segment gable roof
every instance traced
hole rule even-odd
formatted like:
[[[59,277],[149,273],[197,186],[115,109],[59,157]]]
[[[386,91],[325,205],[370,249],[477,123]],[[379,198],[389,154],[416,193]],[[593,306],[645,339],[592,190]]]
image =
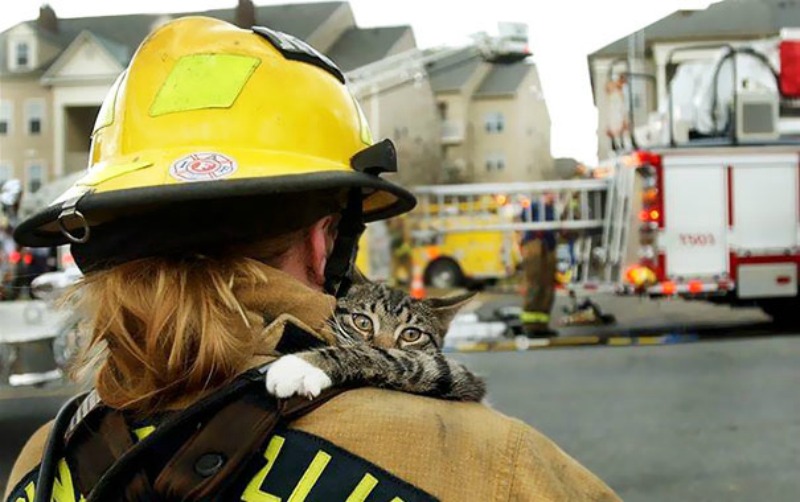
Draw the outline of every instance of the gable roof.
[[[680,40],[743,39],[777,35],[782,28],[800,26],[800,0],[723,0],[701,11],[677,11],[643,28],[647,44],[658,41]],[[593,53],[589,57],[610,57],[627,55],[627,35]]]
[[[233,22],[235,17],[235,8],[168,14],[137,14],[73,18],[59,18],[58,23],[59,31],[55,33],[39,29],[35,21],[23,22],[35,30],[37,34],[63,50],[83,31],[90,31],[120,62],[123,66],[127,64],[134,51],[151,30],[153,23],[165,17],[180,17],[192,15],[201,15]],[[338,9],[347,3],[342,1],[329,2],[256,6],[255,13],[257,23],[292,34],[302,39],[307,38]],[[13,27],[0,34],[0,74],[8,72],[5,60],[7,35]],[[44,62],[33,72],[40,72],[52,63],[52,59]]]
[[[342,1],[329,1],[331,2],[304,3],[258,6],[254,7],[257,24],[262,25],[288,33],[305,40],[325,21],[338,9],[348,2]],[[233,23],[235,19],[235,8],[210,10],[203,12],[191,12],[176,14],[176,16],[197,15],[203,15],[220,19]]]
[[[478,51],[474,46],[466,48],[440,60],[428,64],[427,68],[430,84],[434,92],[438,92],[457,91],[461,89],[478,68],[482,61]]]
[[[396,26],[369,28],[351,28],[345,31],[334,43],[328,51],[326,55],[332,59],[342,71],[346,72],[379,60],[389,55],[391,50],[404,35],[411,31],[411,26]]]
[[[493,63],[490,70],[483,79],[473,95],[475,97],[483,97],[505,95],[514,95],[522,82],[534,66],[521,60],[520,62],[508,64]]]
[[[126,46],[106,39],[87,30],[83,30],[72,41],[67,48],[61,51],[56,58],[47,64],[47,68],[44,72],[42,78],[46,80],[54,78],[54,75],[62,71],[65,66],[85,42],[93,43],[106,52],[108,56],[119,66],[118,71],[122,70],[129,60],[130,53]]]

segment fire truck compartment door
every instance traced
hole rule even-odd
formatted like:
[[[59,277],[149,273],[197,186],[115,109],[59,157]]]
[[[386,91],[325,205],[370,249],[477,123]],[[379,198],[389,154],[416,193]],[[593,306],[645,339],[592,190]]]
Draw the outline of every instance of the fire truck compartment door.
[[[730,245],[733,251],[746,250],[755,252],[768,251],[781,253],[797,246],[798,223],[797,219],[798,155],[778,155],[766,156],[762,155],[731,159],[733,185],[732,189],[733,201],[733,223],[730,238]]]
[[[726,232],[727,227],[726,173],[721,163],[704,157],[668,157],[664,158],[663,177],[664,199],[664,227],[659,244],[666,253],[666,276],[685,278],[714,276],[728,271]]]
[[[739,266],[737,276],[737,291],[739,298],[792,297],[796,296],[798,292],[797,275],[797,265],[793,263],[779,263],[775,264],[751,264]]]

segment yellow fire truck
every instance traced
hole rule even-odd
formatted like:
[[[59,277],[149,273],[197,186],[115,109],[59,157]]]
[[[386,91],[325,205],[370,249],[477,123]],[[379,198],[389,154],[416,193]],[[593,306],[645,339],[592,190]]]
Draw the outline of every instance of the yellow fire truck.
[[[587,239],[591,230],[601,231],[604,199],[608,182],[601,180],[571,180],[569,181],[472,184],[417,187],[414,192],[418,199],[418,206],[409,216],[413,267],[422,273],[426,284],[438,288],[447,288],[466,285],[472,281],[490,281],[505,278],[513,274],[521,260],[518,244],[520,231],[573,231],[580,259],[576,263],[589,260],[587,254],[590,247]],[[550,221],[533,218],[534,214],[544,215],[546,211],[535,211],[534,207],[539,204],[543,205],[548,197],[555,206],[557,219]]]

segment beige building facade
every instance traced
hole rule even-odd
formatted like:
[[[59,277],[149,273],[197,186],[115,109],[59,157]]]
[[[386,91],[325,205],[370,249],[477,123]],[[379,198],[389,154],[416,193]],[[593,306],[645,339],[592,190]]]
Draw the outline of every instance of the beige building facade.
[[[535,65],[526,59],[509,62],[492,62],[474,48],[468,48],[433,64],[429,70],[430,81],[434,90],[441,122],[441,144],[443,160],[442,181],[453,183],[531,181],[550,179],[554,176],[553,161],[550,151],[550,119]]]

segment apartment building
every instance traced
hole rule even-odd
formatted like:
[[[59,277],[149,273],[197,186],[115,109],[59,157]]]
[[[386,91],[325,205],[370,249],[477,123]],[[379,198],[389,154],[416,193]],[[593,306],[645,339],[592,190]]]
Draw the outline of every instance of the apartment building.
[[[545,180],[554,178],[553,161],[550,151],[551,121],[541,88],[536,65],[527,58],[495,59],[476,46],[470,46],[436,61],[427,68],[441,122],[442,177],[445,182],[496,182]]]

